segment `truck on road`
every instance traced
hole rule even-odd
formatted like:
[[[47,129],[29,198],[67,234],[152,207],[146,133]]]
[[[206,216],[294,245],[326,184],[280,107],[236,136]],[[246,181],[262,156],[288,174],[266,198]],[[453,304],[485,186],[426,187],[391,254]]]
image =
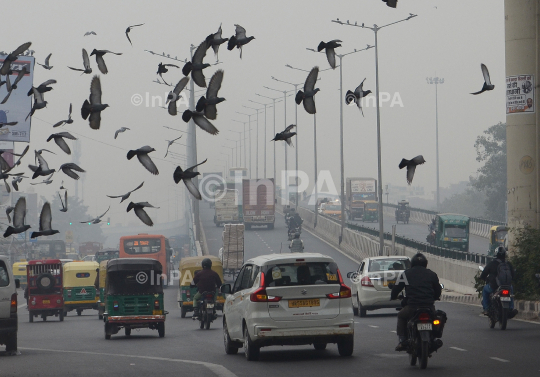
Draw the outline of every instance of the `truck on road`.
[[[274,193],[275,191],[273,179],[244,179],[242,186],[242,195],[243,221],[245,225],[245,229],[248,230],[253,226],[267,226],[268,229],[273,229],[275,220],[275,202]]]
[[[349,220],[357,220],[355,219],[363,220],[364,214],[364,205],[366,201],[377,201],[377,181],[372,178],[352,177],[346,179],[346,212]]]
[[[242,211],[242,206],[239,205],[239,201],[238,190],[228,189],[223,190],[217,190],[215,193],[215,209],[214,224],[218,227],[225,223],[241,223],[243,218]]]

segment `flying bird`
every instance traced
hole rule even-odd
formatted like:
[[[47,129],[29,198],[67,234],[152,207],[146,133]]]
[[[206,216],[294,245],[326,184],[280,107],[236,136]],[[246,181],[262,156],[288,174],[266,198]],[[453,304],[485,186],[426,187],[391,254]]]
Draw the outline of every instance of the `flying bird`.
[[[35,150],[35,163],[37,163],[37,154],[41,155],[43,151],[45,151],[56,155],[57,154],[47,149],[41,149],[39,150]]]
[[[19,191],[19,189],[18,184],[21,183],[23,178],[27,178],[26,177],[20,176],[15,176],[12,181],[12,185],[15,190],[18,191]]]
[[[109,205],[109,208],[101,215],[97,217],[87,221],[79,222],[82,223],[97,224],[101,222],[101,218],[109,211],[110,207]]]
[[[168,106],[168,113],[173,116],[177,115],[177,101],[179,100],[181,91],[184,89],[189,81],[189,77],[185,77],[180,80],[179,81],[171,92],[170,91],[167,98]]]
[[[24,232],[31,227],[28,225],[24,225],[26,213],[26,197],[20,197],[17,202],[14,209],[13,226],[8,226],[4,234],[4,238],[5,238],[13,234],[18,234]]]
[[[48,176],[55,172],[57,170],[53,169],[50,169],[45,159],[42,157],[41,152],[42,150],[39,151],[35,151],[35,158],[38,162],[38,166],[30,165],[27,166],[34,172],[32,179],[34,179],[38,177],[39,176]]]
[[[72,105],[70,102],[68,118],[69,119],[60,121],[53,125],[53,129],[54,127],[58,127],[64,124],[72,124],[73,122],[71,115],[72,113]]]
[[[81,172],[86,172],[76,164],[74,163],[65,163],[60,166],[59,169],[60,170],[67,175],[72,178],[76,180],[80,178],[78,174],[74,171]]]
[[[276,134],[274,138],[270,141],[278,141],[282,140],[286,142],[290,147],[292,143],[291,139],[295,134],[296,136],[296,132],[291,132],[294,127],[295,129],[296,125],[292,124],[285,129],[285,130],[281,132]]]
[[[50,79],[42,83],[37,87],[31,87],[26,96],[30,96],[34,94],[34,89],[36,89],[38,93],[42,94],[46,92],[51,91],[53,88],[48,85],[51,85],[57,83],[57,81],[53,79]]]
[[[202,96],[197,103],[196,108],[196,112],[203,112],[207,119],[215,120],[217,116],[217,110],[216,105],[226,100],[223,98],[217,96],[222,84],[224,74],[224,70],[217,70],[212,77],[209,83],[206,93],[206,97]]]
[[[97,35],[94,31],[90,31],[88,32],[87,32],[83,35],[86,36],[93,35]]]
[[[179,66],[172,64],[164,64],[160,62],[158,65],[158,71],[156,72],[161,78],[166,85],[171,85],[167,83],[162,76],[163,73],[167,73],[168,72],[168,68],[166,67],[171,67],[180,68]]]
[[[480,91],[470,94],[477,95],[483,93],[483,92],[493,90],[495,86],[491,84],[491,82],[489,72],[487,68],[484,64],[481,64],[481,68],[484,79],[484,83],[482,88]]]
[[[127,208],[127,212],[130,212],[132,208],[133,209],[137,217],[145,224],[149,226],[153,226],[153,222],[144,209],[145,207],[152,208],[158,208],[160,207],[155,207],[150,204],[147,202],[140,202],[136,203],[130,202]]]
[[[371,93],[372,93],[371,90],[364,91],[363,88],[364,81],[367,79],[364,79],[358,87],[353,92],[349,90],[348,90],[346,94],[345,101],[347,105],[354,101],[359,109],[361,110],[363,116],[364,116],[363,111],[361,104],[361,99]]]
[[[217,32],[209,35],[206,39],[207,44],[207,48],[213,47],[212,48],[214,51],[216,57],[216,61],[220,60],[219,59],[218,56],[219,46],[225,42],[229,40],[229,38],[222,38],[222,28],[220,23],[220,26]]]
[[[404,169],[402,168],[407,167],[407,182],[410,186],[412,182],[414,177],[415,171],[417,165],[423,164],[426,162],[421,154],[409,160],[403,158],[400,163],[399,165],[399,169]]]
[[[246,30],[241,26],[237,24],[235,24],[236,29],[235,30],[235,35],[231,36],[231,37],[228,42],[228,46],[227,47],[229,51],[233,50],[235,47],[239,49],[240,49],[240,58],[242,58],[242,47],[246,44],[248,43],[255,38],[254,36],[246,37]]]
[[[0,128],[1,128],[5,126],[13,126],[19,123],[16,121],[12,122],[0,122]]]
[[[52,176],[55,174],[53,173],[52,173],[41,182],[33,183],[29,183],[32,185],[44,184],[48,185],[52,183],[53,183]]]
[[[158,175],[159,173],[158,169],[152,160],[148,155],[148,154],[156,150],[149,146],[144,146],[138,149],[128,151],[127,155],[127,159],[130,160],[136,155],[141,164],[150,172],[154,175]]]
[[[32,88],[32,89],[34,93],[34,104],[32,107],[30,112],[25,119],[26,120],[35,113],[36,110],[45,108],[48,102],[44,100],[43,94],[39,92],[36,88]]]
[[[67,154],[70,155],[71,151],[69,147],[64,139],[65,138],[72,140],[77,140],[77,138],[72,135],[68,132],[61,132],[59,133],[52,134],[48,137],[47,142],[48,142],[53,139],[54,139],[55,143]]]
[[[103,55],[109,53],[117,55],[122,55],[122,53],[117,53],[107,50],[98,50],[94,49],[90,55],[90,56],[95,55],[96,57],[96,62],[100,71],[104,74],[108,74],[108,70],[107,67],[103,58]]]
[[[90,62],[88,54],[86,50],[86,49],[83,48],[82,51],[83,65],[84,69],[82,69],[74,68],[69,66],[67,67],[73,70],[78,71],[84,72],[82,73],[84,74],[90,74],[92,73],[92,69],[90,65]]]
[[[131,193],[138,190],[139,189],[143,186],[144,182],[141,183],[141,184],[134,189],[130,191],[125,194],[117,196],[114,196],[106,195],[110,198],[121,198],[120,204],[121,203],[125,200],[128,199]]]
[[[206,82],[205,77],[202,70],[210,66],[211,65],[207,63],[203,63],[203,60],[206,55],[207,48],[207,44],[206,40],[199,45],[194,54],[191,61],[187,62],[182,69],[183,76],[188,76],[191,71],[191,76],[194,82],[200,87],[206,87]]]
[[[21,176],[25,173],[13,173],[15,174],[8,173],[13,169],[11,168],[9,169],[4,171],[0,171],[0,179],[4,180],[4,182],[6,189],[7,193],[10,193],[11,191],[9,184],[7,183],[7,179],[11,176]]]
[[[100,80],[99,76],[95,75],[91,81],[90,92],[89,100],[85,100],[81,108],[81,114],[82,118],[86,120],[89,116],[89,124],[91,128],[96,130],[100,128],[101,116],[101,111],[110,106],[107,104],[102,104],[102,92]]]
[[[337,40],[332,40],[328,42],[321,41],[317,49],[320,53],[324,48],[326,53],[327,59],[332,69],[336,69],[336,59],[335,48],[340,47],[341,47],[341,42],[343,41],[335,39]]]
[[[205,159],[204,161],[187,169],[184,172],[180,166],[176,168],[173,174],[173,178],[176,184],[178,184],[182,180],[186,186],[189,192],[198,200],[202,200],[201,195],[196,185],[190,180],[201,174],[199,172],[195,172],[194,169],[198,166],[203,164],[208,161]]]
[[[11,53],[7,55],[3,62],[1,67],[0,68],[0,75],[4,76],[9,74],[11,70],[11,63],[17,60],[18,56],[22,54],[24,52],[31,46],[31,42],[27,42],[21,45]]]
[[[383,0],[381,1],[385,2],[388,7],[396,8],[397,6],[397,4],[398,0]]]
[[[316,114],[316,108],[314,98],[315,94],[321,89],[317,88],[314,88],[318,77],[319,67],[316,66],[311,70],[306,79],[304,86],[304,91],[299,90],[296,95],[295,100],[298,105],[303,102],[304,109],[310,114]]]
[[[52,69],[54,67],[49,65],[50,58],[52,54],[53,53],[50,53],[45,59],[45,64],[40,64],[42,63],[36,62],[36,63],[41,66],[48,70]]]
[[[6,75],[6,79],[5,83],[6,83],[7,94],[0,104],[2,104],[6,103],[10,96],[13,91],[13,90],[17,89],[17,85],[28,72],[26,69],[26,66],[22,66],[24,67],[19,71],[17,76],[14,81],[13,84],[10,82],[9,75]]]
[[[39,228],[39,232],[32,232],[30,239],[36,238],[42,236],[51,236],[60,232],[57,230],[53,230],[51,225],[52,219],[52,215],[49,201],[43,205],[40,217]]]
[[[68,208],[68,197],[67,190],[65,190],[64,196],[64,200],[62,200],[60,193],[58,193],[61,203],[62,208],[59,210],[62,212],[67,212]]]
[[[219,133],[219,130],[209,121],[205,117],[203,113],[193,112],[190,110],[185,110],[182,116],[182,118],[187,124],[192,118],[196,125],[210,134],[215,135]]]
[[[166,153],[164,157],[164,158],[167,157],[169,149],[169,148],[174,142],[182,137],[182,134],[181,136],[172,140],[166,140],[168,144],[167,147]]]
[[[126,131],[126,130],[130,130],[130,128],[125,127],[121,127],[121,128],[115,131],[115,134],[114,139],[116,139],[119,133],[122,133]]]
[[[8,219],[8,223],[11,223],[12,219],[11,221],[10,213],[16,208],[12,206],[10,206],[6,208],[6,215]]]
[[[130,26],[126,29],[125,33],[127,38],[131,45],[132,45],[132,42],[129,36],[130,31],[135,27],[144,25],[144,22],[143,24],[139,24]]]

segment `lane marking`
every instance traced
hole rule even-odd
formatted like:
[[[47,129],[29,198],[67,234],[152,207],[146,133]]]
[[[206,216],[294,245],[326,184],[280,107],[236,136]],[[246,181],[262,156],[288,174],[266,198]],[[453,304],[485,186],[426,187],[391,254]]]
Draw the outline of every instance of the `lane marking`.
[[[368,325],[369,327],[374,328],[379,328],[379,326],[372,325]]]
[[[67,353],[84,354],[91,355],[108,356],[121,357],[136,358],[152,360],[167,361],[181,363],[192,364],[204,366],[213,372],[219,377],[238,377],[238,376],[223,366],[222,365],[205,362],[189,360],[176,359],[159,357],[119,354],[105,353],[84,351],[62,350],[56,350],[35,348],[23,347],[18,347],[18,349],[24,350],[43,351],[48,352]]]
[[[27,306],[27,304],[24,304],[17,306],[17,308],[22,308]]]
[[[495,357],[490,357],[491,359],[502,362],[509,362],[509,360],[507,360]]]
[[[392,330],[389,332],[396,333],[398,332],[396,330]]]
[[[395,358],[406,357],[409,355],[405,354],[390,354],[383,353],[379,354],[374,354],[374,356],[376,356],[388,358]]]
[[[465,352],[468,350],[456,347],[448,347],[450,348],[458,351]]]

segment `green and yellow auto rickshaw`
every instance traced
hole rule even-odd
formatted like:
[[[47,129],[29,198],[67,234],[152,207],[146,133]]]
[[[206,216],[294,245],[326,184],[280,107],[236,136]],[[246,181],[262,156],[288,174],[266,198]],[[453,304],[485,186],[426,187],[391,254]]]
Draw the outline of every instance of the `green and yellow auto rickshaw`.
[[[107,250],[101,250],[96,252],[95,255],[95,260],[97,263],[101,263],[102,261],[106,261],[111,259],[115,259],[119,258],[119,250],[109,249]]]
[[[197,291],[197,287],[189,287],[196,273],[202,270],[201,263],[203,259],[208,258],[212,261],[212,270],[218,274],[223,283],[223,266],[221,261],[218,257],[212,256],[198,256],[196,257],[186,257],[181,260],[179,266],[179,280],[178,303],[181,310],[181,318],[185,318],[187,312],[193,312],[193,298]],[[218,288],[216,295],[216,309],[223,311],[223,307],[225,300],[225,298]]]
[[[64,304],[64,316],[70,311],[75,310],[80,317],[84,309],[98,309],[98,301],[99,295],[95,286],[95,282],[99,265],[97,262],[90,262],[74,261],[63,264],[64,284],[63,290]]]
[[[104,260],[99,263],[99,269],[98,273],[97,282],[98,283],[96,288],[99,293],[98,308],[98,319],[101,320],[103,319],[103,314],[105,311],[105,298],[106,276],[106,271],[108,260]]]
[[[506,226],[494,226],[490,228],[489,237],[489,244],[488,255],[493,257],[496,253],[496,249],[500,246],[505,246],[505,239],[508,233],[509,228]],[[21,283],[22,285],[22,280]]]
[[[105,307],[103,318],[105,325],[105,339],[110,339],[112,335],[116,334],[124,327],[126,336],[130,337],[132,329],[143,328],[158,330],[159,337],[165,337],[165,322],[167,313],[164,309],[163,278],[162,274],[163,270],[161,263],[155,259],[145,258],[121,258],[108,261],[106,270]]]
[[[363,219],[364,222],[370,221],[371,222],[378,222],[378,202],[369,200],[364,202],[364,206]]]
[[[28,263],[27,261],[21,261],[13,264],[13,270],[14,279],[19,279],[20,283],[20,287],[24,290],[27,286],[27,271],[26,267]]]

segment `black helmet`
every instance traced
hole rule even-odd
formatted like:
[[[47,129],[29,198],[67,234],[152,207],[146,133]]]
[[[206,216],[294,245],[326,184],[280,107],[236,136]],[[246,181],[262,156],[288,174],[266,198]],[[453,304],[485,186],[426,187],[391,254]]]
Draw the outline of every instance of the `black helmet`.
[[[204,270],[205,269],[210,269],[212,266],[212,262],[209,258],[205,258],[205,260],[204,258],[201,264]]]
[[[496,258],[498,259],[505,260],[506,256],[506,250],[503,246],[499,246],[497,249]]]
[[[427,267],[428,262],[425,256],[421,253],[416,253],[411,260],[411,267],[419,266],[426,267]]]

